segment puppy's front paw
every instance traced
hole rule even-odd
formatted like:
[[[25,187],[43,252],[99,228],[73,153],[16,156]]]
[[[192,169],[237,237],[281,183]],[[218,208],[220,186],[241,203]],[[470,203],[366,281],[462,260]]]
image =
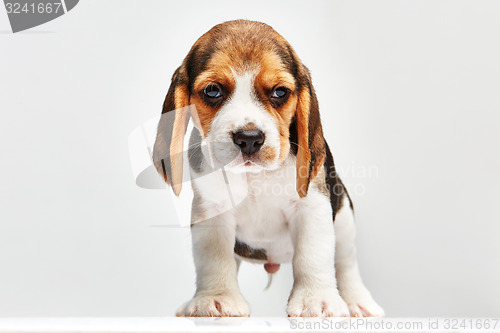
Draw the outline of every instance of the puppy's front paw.
[[[249,316],[249,308],[248,304],[240,294],[226,294],[224,295],[212,295],[196,296],[190,301],[185,304],[177,311],[176,316],[199,317],[225,317],[236,316],[245,317]]]
[[[333,289],[313,291],[309,291],[305,289],[293,290],[289,300],[287,310],[289,317],[345,317],[349,316],[349,310],[346,304],[339,294],[337,290]]]
[[[340,295],[348,305],[351,317],[384,317],[384,310],[375,302],[370,293],[362,283],[355,283],[348,279],[342,279],[339,284]]]
[[[370,297],[366,298],[353,300],[349,300],[347,304],[349,308],[350,314],[353,317],[384,317],[384,310]]]

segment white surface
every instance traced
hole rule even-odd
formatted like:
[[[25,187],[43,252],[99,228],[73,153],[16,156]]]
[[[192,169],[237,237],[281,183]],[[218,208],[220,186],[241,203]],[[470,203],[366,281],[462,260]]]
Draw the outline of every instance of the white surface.
[[[159,113],[172,75],[197,37],[218,22],[236,18],[253,18],[270,24],[289,40],[311,71],[319,99],[325,132],[341,174],[352,194],[356,209],[360,266],[367,285],[389,316],[494,316],[500,313],[499,231],[498,190],[500,183],[499,126],[500,92],[500,3],[496,1],[290,1],[284,2],[84,0],[65,16],[25,33],[10,34],[6,12],[0,7],[0,196],[0,316],[168,316],[194,293],[194,274],[187,228],[151,226],[178,224],[167,192],[137,188],[129,162],[128,137],[133,129]],[[262,292],[267,278],[261,266],[243,265],[240,276],[243,293],[251,303],[253,315],[282,316],[291,286],[291,267],[285,264],[275,278],[270,291]]]
[[[33,318],[11,319],[0,319],[0,332],[47,333],[72,332],[114,332],[149,332],[217,332],[248,331],[252,332],[279,331],[289,330],[290,323],[284,318],[262,318],[258,319],[238,318],[184,318],[163,318]]]
[[[147,317],[143,318],[30,318],[0,319],[0,332],[35,333],[63,333],[77,332],[81,333],[92,332],[122,333],[142,332],[146,333],[171,332],[294,332],[314,331],[357,332],[473,332],[500,332],[498,319],[486,318],[370,318],[363,319],[357,318],[312,318],[308,319],[267,317],[251,318],[204,318]]]

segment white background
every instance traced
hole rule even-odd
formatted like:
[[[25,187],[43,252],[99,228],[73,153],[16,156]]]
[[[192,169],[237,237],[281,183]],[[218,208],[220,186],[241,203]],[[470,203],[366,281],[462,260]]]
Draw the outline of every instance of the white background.
[[[240,17],[267,22],[288,39],[312,73],[321,108],[324,129],[339,169],[353,196],[357,215],[359,257],[365,282],[389,316],[500,316],[499,222],[500,142],[500,1],[166,1],[82,0],[72,11],[58,19],[23,33],[12,34],[4,8],[0,9],[0,316],[168,316],[194,293],[194,274],[188,229],[153,226],[177,223],[167,192],[137,188],[130,169],[127,143],[129,132],[145,121],[159,114],[172,74],[197,38],[215,24]],[[267,278],[262,266],[242,265],[240,283],[255,316],[282,316],[291,286],[291,266],[285,265],[276,276],[270,291],[263,291]]]

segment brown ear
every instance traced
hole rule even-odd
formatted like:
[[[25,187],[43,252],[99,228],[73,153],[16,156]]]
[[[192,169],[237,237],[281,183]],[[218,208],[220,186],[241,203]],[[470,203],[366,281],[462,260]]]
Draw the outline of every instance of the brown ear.
[[[323,166],[326,154],[325,151],[325,145],[320,118],[318,102],[311,80],[309,72],[305,66],[302,66],[302,75],[305,82],[299,90],[296,114],[297,135],[298,143],[296,168],[297,166],[297,176],[296,189],[301,199],[307,195],[309,184]]]
[[[182,188],[183,164],[183,147],[184,139],[190,115],[189,98],[187,79],[182,67],[179,67],[173,75],[170,87],[166,96],[163,106],[162,115],[158,127],[157,134],[153,150],[153,162],[157,170],[167,183],[171,185],[176,196],[178,196]]]

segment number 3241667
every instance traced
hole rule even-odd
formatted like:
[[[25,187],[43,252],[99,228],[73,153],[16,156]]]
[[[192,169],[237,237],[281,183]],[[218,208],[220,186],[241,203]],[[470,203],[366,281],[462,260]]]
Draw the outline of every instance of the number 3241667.
[[[40,14],[45,13],[49,14],[54,13],[58,13],[61,9],[61,3],[37,3],[39,4],[31,3],[30,4],[26,3],[22,4],[13,2],[15,3],[6,3],[5,5],[8,14],[14,13],[12,14],[31,13],[38,13]]]

